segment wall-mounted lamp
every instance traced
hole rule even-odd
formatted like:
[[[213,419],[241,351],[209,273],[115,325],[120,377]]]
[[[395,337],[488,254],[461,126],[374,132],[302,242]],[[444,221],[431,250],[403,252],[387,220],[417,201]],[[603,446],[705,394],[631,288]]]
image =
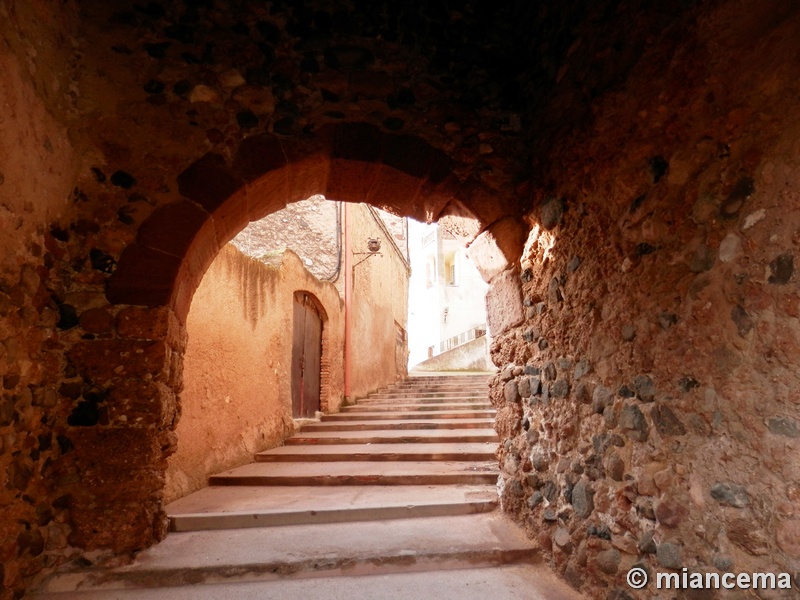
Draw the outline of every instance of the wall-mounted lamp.
[[[381,243],[380,239],[374,238],[369,238],[367,241],[367,248],[368,252],[353,252],[353,255],[367,255],[359,261],[353,265],[353,272],[355,269],[355,267],[364,262],[373,256],[382,256],[382,253],[379,252],[381,248]]]

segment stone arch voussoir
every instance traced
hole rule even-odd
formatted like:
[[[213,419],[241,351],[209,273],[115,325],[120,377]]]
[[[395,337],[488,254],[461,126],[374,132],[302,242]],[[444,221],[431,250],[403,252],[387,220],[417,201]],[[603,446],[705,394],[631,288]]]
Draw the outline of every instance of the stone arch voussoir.
[[[107,287],[107,297],[111,303],[171,307],[180,319],[185,319],[194,291],[219,250],[247,224],[298,200],[320,193],[332,199],[368,203],[421,220],[435,220],[448,211],[462,188],[452,172],[452,158],[416,136],[385,133],[376,126],[364,123],[342,123],[323,127],[315,135],[302,138],[284,138],[271,134],[261,134],[245,138],[228,160],[220,154],[209,153],[196,160],[176,177],[180,200],[158,208],[139,228],[135,242],[125,249]],[[468,199],[459,206],[460,215],[474,211]]]

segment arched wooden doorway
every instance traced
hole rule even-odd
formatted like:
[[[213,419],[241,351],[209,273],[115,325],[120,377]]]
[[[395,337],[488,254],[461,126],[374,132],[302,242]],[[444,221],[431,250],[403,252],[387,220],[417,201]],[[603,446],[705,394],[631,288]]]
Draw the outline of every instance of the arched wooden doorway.
[[[294,418],[313,418],[320,409],[320,394],[323,314],[314,297],[309,292],[297,291],[294,295],[292,363],[292,409]]]

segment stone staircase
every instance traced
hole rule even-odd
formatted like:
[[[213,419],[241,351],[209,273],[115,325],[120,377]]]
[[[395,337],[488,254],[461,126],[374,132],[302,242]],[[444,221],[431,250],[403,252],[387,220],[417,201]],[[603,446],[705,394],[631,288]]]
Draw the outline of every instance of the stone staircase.
[[[540,565],[532,542],[497,510],[494,412],[488,401],[486,375],[416,377],[378,392],[337,414],[323,415],[320,422],[304,425],[284,446],[256,454],[255,462],[210,477],[210,486],[167,506],[172,531],[162,543],[141,553],[131,565],[113,568],[64,571],[49,579],[34,597],[58,599],[275,598],[335,598],[358,599],[439,597],[463,600],[486,598],[574,599],[579,597]]]

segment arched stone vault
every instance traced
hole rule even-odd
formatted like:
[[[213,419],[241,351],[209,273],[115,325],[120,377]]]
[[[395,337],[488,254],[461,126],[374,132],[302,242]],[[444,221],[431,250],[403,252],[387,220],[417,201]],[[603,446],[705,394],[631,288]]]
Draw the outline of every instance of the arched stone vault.
[[[487,206],[485,191],[480,199],[476,184],[462,184],[451,172],[452,159],[423,140],[414,136],[385,133],[375,126],[364,123],[344,123],[322,127],[312,140],[282,139],[269,133],[245,137],[233,154],[230,165],[220,153],[206,153],[177,176],[177,186],[181,199],[155,209],[138,229],[135,242],[125,247],[107,286],[107,297],[112,304],[125,304],[173,307],[181,320],[186,316],[193,292],[216,253],[247,224],[281,208],[288,203],[317,194],[343,201],[367,202],[405,216],[431,221],[450,217],[473,223],[470,232],[474,237],[492,223],[480,220],[494,217],[504,209]],[[522,240],[516,235],[516,245],[512,242],[504,249],[509,257],[518,255]],[[514,203],[504,208],[511,212],[502,216],[514,218]]]
[[[10,143],[0,146],[0,358],[4,394],[0,405],[2,500],[0,575],[11,599],[39,570],[90,549],[124,554],[154,543],[164,529],[160,505],[165,457],[172,448],[185,335],[182,322],[193,289],[216,251],[246,222],[313,193],[385,206],[399,213],[442,221],[477,253],[500,321],[491,355],[503,370],[490,389],[498,414],[503,507],[539,536],[544,553],[560,574],[595,597],[625,598],[624,568],[640,560],[653,569],[684,565],[697,570],[798,571],[800,526],[800,427],[797,373],[800,308],[795,265],[799,245],[798,5],[780,0],[682,0],[613,2],[603,0],[350,2],[166,0],[162,2],[86,0],[50,4],[11,0],[0,3],[2,132]]]
[[[161,501],[166,459],[175,449],[174,427],[180,414],[179,394],[182,388],[182,359],[186,345],[185,321],[195,289],[220,249],[249,222],[316,193],[342,201],[365,201],[403,215],[448,223],[466,244],[471,242],[491,259],[483,275],[489,281],[519,262],[525,228],[518,213],[520,201],[511,189],[506,197],[473,178],[459,179],[458,166],[450,156],[418,136],[386,132],[372,123],[346,121],[322,126],[312,135],[291,138],[266,132],[242,136],[236,145],[194,156],[187,151],[181,162],[189,166],[158,173],[170,191],[164,202],[150,209],[140,224],[132,222],[124,233],[116,223],[106,239],[82,240],[104,246],[90,251],[105,257],[92,263],[94,269],[108,274],[107,279],[92,278],[93,285],[101,284],[108,305],[94,299],[95,309],[109,315],[116,326],[73,341],[65,356],[72,377],[110,392],[115,409],[97,418],[83,416],[106,402],[105,397],[82,398],[66,417],[68,425],[79,426],[70,435],[76,446],[61,466],[80,479],[61,487],[60,493],[71,498],[70,510],[74,517],[72,543],[85,548],[109,548],[120,553],[151,544],[165,533]],[[130,206],[131,199],[154,191],[146,189],[148,174],[137,172],[144,184],[129,174],[113,174],[109,180],[83,182],[87,190],[104,191],[109,202]],[[100,462],[90,459],[93,450],[122,443],[127,449],[123,465],[117,460]],[[518,281],[505,276],[514,306],[522,306]],[[110,503],[101,516],[91,515],[99,497]],[[124,492],[109,498],[104,490],[111,481]],[[127,526],[124,532],[114,525],[124,513]],[[515,316],[495,332],[510,328]],[[507,293],[496,302],[509,304]]]

